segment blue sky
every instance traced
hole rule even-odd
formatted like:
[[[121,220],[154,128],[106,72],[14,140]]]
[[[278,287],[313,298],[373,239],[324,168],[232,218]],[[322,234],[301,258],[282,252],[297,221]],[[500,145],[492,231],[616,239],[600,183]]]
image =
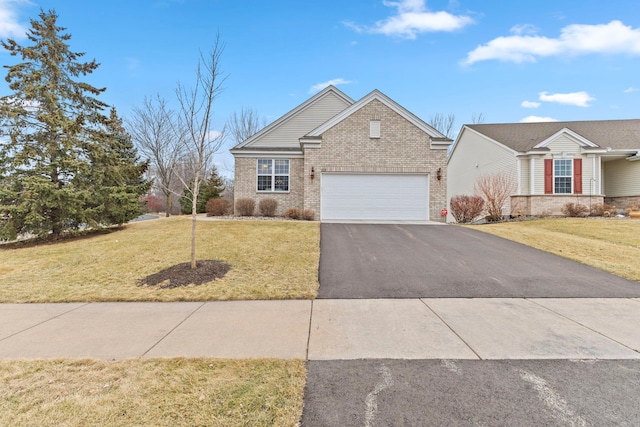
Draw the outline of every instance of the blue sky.
[[[72,34],[71,48],[102,64],[90,78],[91,83],[108,89],[100,98],[116,107],[124,117],[147,96],[158,94],[172,101],[177,81],[190,86],[200,50],[208,51],[218,31],[226,47],[220,64],[227,78],[216,106],[216,128],[221,128],[231,113],[250,106],[271,122],[305,100],[330,82],[356,100],[377,88],[427,122],[435,113],[456,114],[456,129],[481,113],[486,123],[531,120],[582,120],[639,118],[640,92],[640,17],[635,0],[494,1],[354,0],[297,1],[217,0],[96,0],[83,2],[67,0],[0,0],[0,37],[22,40],[30,18],[36,17],[40,9],[56,9],[60,23]],[[221,155],[218,163],[224,170],[233,167],[229,155]],[[15,60],[2,52],[4,65]],[[0,94],[9,94],[3,81]]]

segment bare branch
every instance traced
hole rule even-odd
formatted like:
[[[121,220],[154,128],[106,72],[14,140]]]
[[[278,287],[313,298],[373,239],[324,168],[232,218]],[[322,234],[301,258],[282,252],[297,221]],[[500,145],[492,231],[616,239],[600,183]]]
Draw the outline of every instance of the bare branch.
[[[484,175],[478,178],[475,183],[476,192],[485,199],[485,207],[487,211],[487,219],[490,221],[498,221],[502,219],[505,214],[503,211],[506,204],[515,189],[515,181],[513,177],[505,173],[495,173],[488,175]]]
[[[240,112],[234,112],[228,120],[226,126],[235,144],[239,144],[241,143],[256,133],[266,125],[266,119],[260,118],[256,110],[243,107]]]
[[[446,116],[441,113],[437,113],[429,118],[428,123],[433,127],[443,134],[449,138],[453,137],[452,136],[455,123],[455,114],[450,113]]]
[[[150,160],[152,167],[152,172],[155,179],[154,183],[166,197],[166,216],[169,216],[171,208],[171,195],[175,189],[174,181],[175,167],[182,154],[181,136],[176,124],[176,113],[168,108],[166,100],[156,94],[155,98],[145,97],[142,107],[134,107],[132,115],[127,122],[127,129],[136,145],[143,156]]]

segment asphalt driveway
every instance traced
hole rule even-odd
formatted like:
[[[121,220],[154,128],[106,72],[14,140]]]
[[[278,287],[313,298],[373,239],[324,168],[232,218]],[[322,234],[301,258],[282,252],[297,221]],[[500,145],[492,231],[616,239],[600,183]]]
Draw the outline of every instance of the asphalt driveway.
[[[320,285],[318,298],[507,298],[617,298],[640,297],[640,284],[601,271],[591,267],[488,234],[462,227],[438,225],[323,224],[321,226],[321,252],[319,274]]]

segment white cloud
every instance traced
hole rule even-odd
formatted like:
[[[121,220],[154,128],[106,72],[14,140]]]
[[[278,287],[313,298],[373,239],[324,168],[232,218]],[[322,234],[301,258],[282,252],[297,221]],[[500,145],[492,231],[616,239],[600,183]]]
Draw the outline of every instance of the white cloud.
[[[623,91],[625,92],[623,93],[630,93],[639,91],[640,89],[633,87],[629,87]]]
[[[522,102],[521,105],[524,108],[537,108],[542,104],[538,102],[528,101],[526,101],[526,100]]]
[[[572,56],[595,54],[617,54],[640,55],[640,28],[634,28],[624,25],[621,21],[615,20],[607,24],[591,25],[574,24],[562,28],[559,38],[550,38],[533,34],[523,35],[522,26],[511,28],[514,35],[498,37],[468,53],[467,58],[462,62],[467,65],[486,60],[494,60],[509,61],[518,63],[527,62],[535,62],[538,58],[563,55]],[[527,30],[531,30],[531,27],[526,26]]]
[[[550,117],[532,116],[528,116],[520,120],[521,123],[525,123],[544,122],[555,122],[559,120]]]
[[[462,15],[454,15],[444,11],[434,12],[428,10],[424,0],[405,0],[393,1],[383,0],[383,4],[388,7],[397,8],[396,14],[386,19],[378,21],[373,26],[366,26],[360,25],[350,22],[344,24],[358,32],[381,34],[389,36],[396,36],[409,39],[415,39],[419,33],[434,32],[448,32],[460,29],[475,22],[471,17]]]
[[[332,85],[335,86],[349,84],[353,82],[346,80],[342,78],[336,78],[338,79],[333,79],[326,82],[319,83],[314,85],[309,89],[309,93],[314,93],[320,91],[328,86]]]
[[[539,100],[544,102],[548,102],[585,107],[590,107],[589,102],[590,102],[596,99],[592,97],[585,91],[578,92],[569,93],[561,94],[562,93],[554,94],[549,94],[546,92],[539,92]]]
[[[19,6],[32,4],[26,0],[0,0],[0,38],[9,38],[22,39],[26,37],[27,28],[20,23],[17,18]]]

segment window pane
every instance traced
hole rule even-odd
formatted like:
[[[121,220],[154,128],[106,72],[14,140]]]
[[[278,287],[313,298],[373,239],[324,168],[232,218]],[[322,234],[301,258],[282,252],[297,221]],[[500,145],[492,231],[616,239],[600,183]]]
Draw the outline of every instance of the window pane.
[[[570,194],[571,192],[572,183],[572,179],[569,177],[556,177],[555,180],[555,193],[560,194]]]
[[[275,160],[275,174],[289,174],[289,160]]]
[[[289,177],[287,176],[276,176],[275,179],[275,191],[289,191]]]
[[[272,160],[258,159],[258,175],[271,175],[272,173]]]
[[[555,176],[570,177],[571,177],[572,173],[572,163],[571,159],[564,159],[560,160],[555,160]]]
[[[258,191],[271,191],[271,178],[273,178],[269,175],[265,176],[259,176],[257,177],[258,181],[258,183],[257,187]]]

